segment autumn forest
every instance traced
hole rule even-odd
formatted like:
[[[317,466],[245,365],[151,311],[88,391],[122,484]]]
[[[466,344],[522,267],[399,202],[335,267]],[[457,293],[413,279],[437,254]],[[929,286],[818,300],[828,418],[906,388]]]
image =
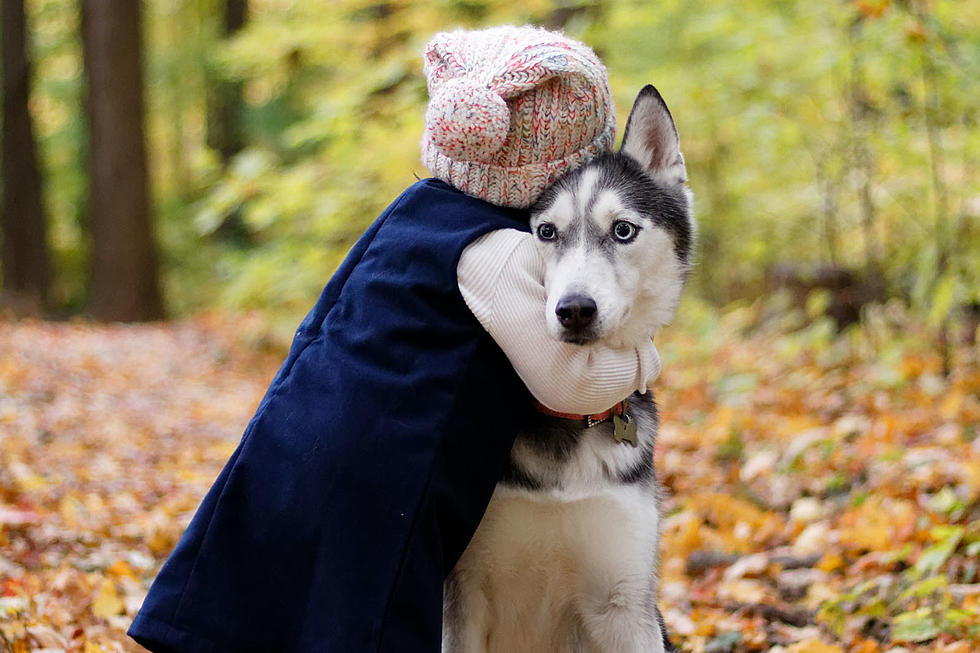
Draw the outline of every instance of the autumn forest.
[[[980,3],[939,0],[727,1],[559,0],[0,0],[2,105],[0,212],[0,651],[140,651],[125,634],[151,582],[231,452],[287,350],[297,325],[358,236],[405,187],[427,174],[418,157],[427,93],[420,54],[427,39],[443,28],[531,23],[561,30],[591,45],[608,67],[621,125],[639,88],[653,82],[670,105],[680,136],[699,227],[695,266],[674,322],[655,338],[664,368],[653,389],[662,417],[654,464],[665,493],[661,543],[660,603],[672,640],[694,653],[966,653],[980,649],[980,38]]]

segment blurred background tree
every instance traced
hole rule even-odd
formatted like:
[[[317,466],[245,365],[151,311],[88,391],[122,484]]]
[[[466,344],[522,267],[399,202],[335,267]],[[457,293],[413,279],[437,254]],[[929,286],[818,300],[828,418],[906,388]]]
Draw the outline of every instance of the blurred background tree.
[[[143,13],[146,131],[153,225],[157,236],[164,297],[171,316],[209,309],[266,311],[288,334],[357,236],[401,190],[426,173],[417,158],[426,95],[419,54],[428,37],[442,28],[528,22],[559,28],[593,45],[608,65],[622,120],[637,90],[647,81],[658,85],[671,107],[680,129],[701,227],[699,260],[691,294],[706,306],[722,306],[769,296],[778,288],[814,314],[827,312],[842,326],[859,319],[868,302],[900,301],[933,325],[940,345],[962,324],[973,325],[980,310],[980,129],[980,4],[941,0],[880,0],[701,2],[626,0],[442,0],[425,3],[389,0],[145,0]],[[50,304],[56,315],[99,306],[98,286],[86,270],[100,258],[97,227],[103,211],[85,198],[97,195],[96,147],[87,124],[79,0],[26,0],[32,56],[36,68],[30,106],[38,137],[52,264]],[[132,245],[138,258],[152,263],[152,253]],[[121,182],[114,190],[128,194],[134,186]]]
[[[4,184],[0,217],[0,232],[3,242],[0,258],[2,262],[2,289],[0,303],[18,313],[37,314],[45,307],[48,285],[48,266],[46,240],[46,223],[42,202],[34,132],[29,113],[31,66],[27,53],[28,48],[23,0],[3,0],[0,9],[0,37],[3,46],[0,58],[3,98],[2,145],[0,172]]]
[[[89,154],[90,192],[88,224],[92,244],[89,313],[97,319],[115,321],[153,320],[163,317],[149,199],[147,162],[143,123],[144,119],[142,55],[141,3],[130,0],[82,0],[82,34],[86,79],[90,140]]]

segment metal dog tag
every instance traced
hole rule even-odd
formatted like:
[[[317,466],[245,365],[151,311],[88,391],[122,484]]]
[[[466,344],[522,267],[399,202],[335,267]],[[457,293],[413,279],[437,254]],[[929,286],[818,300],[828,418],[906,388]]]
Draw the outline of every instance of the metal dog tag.
[[[634,447],[638,447],[637,428],[635,421],[631,419],[629,415],[624,413],[622,416],[618,415],[613,415],[614,429],[614,437],[616,441],[620,443],[627,442]]]

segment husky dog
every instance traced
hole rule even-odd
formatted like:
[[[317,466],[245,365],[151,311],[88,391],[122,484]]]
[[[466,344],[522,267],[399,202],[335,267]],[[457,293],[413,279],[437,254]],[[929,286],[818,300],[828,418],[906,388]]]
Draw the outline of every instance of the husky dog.
[[[517,436],[509,462],[476,533],[445,584],[443,653],[645,653],[673,651],[657,608],[658,486],[654,477],[653,454],[658,418],[651,392],[634,395],[620,406],[625,413],[597,423],[593,416],[536,415]],[[597,342],[630,347],[652,337],[671,317],[688,273],[695,227],[684,162],[672,117],[658,91],[650,84],[641,91],[631,111],[621,150],[566,175],[547,189],[532,211],[531,227],[546,263],[547,318],[555,338],[584,346]],[[630,438],[619,438],[634,427]]]

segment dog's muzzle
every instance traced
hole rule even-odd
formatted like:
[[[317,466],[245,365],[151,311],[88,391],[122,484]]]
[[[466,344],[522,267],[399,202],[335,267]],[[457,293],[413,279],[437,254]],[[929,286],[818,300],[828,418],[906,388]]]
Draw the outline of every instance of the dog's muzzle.
[[[580,294],[564,296],[556,305],[555,312],[562,327],[574,332],[583,332],[591,326],[595,320],[597,313],[597,306],[593,298]]]

